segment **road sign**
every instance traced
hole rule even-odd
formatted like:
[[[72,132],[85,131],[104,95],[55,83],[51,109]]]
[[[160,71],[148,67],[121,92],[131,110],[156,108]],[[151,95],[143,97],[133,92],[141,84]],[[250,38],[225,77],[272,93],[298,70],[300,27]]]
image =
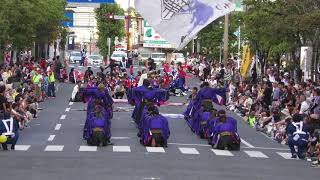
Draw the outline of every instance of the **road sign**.
[[[114,19],[117,20],[124,20],[125,18],[125,16],[121,15],[114,15]]]

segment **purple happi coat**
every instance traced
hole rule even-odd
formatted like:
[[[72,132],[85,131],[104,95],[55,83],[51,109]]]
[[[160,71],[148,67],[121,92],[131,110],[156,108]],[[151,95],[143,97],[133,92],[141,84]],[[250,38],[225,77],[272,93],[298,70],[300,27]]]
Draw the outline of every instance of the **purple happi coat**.
[[[220,118],[216,118],[212,121],[209,124],[208,134],[209,132],[212,139],[211,143],[214,144],[218,144],[219,140],[220,133],[227,132],[231,133],[235,138],[239,138],[238,134],[237,133],[237,121],[234,119],[230,117],[227,117],[227,119],[225,123],[220,122]]]
[[[154,103],[152,104],[160,105],[169,99],[168,92],[169,91],[155,88],[148,88],[144,86],[140,86],[140,87],[133,88],[129,90],[128,95],[129,93],[128,101],[130,104],[134,104],[135,106],[131,117],[135,120],[136,124],[138,125],[141,120],[142,114],[144,107],[145,104],[143,103],[146,101]]]
[[[110,130],[111,126],[111,122],[107,111],[106,110],[102,110],[102,117],[96,117],[94,112],[89,113],[89,115],[87,119],[87,130],[85,133],[85,139],[91,138],[93,134],[93,129],[96,128],[101,128],[103,129],[103,133],[106,139],[111,137],[111,132]]]
[[[141,137],[142,140],[144,144],[145,145],[149,144],[149,143],[152,138],[151,130],[154,129],[156,129],[161,130],[162,136],[162,138],[166,141],[167,141],[170,135],[170,131],[168,121],[164,116],[160,115],[154,115],[146,114],[144,117],[144,122],[143,133]]]

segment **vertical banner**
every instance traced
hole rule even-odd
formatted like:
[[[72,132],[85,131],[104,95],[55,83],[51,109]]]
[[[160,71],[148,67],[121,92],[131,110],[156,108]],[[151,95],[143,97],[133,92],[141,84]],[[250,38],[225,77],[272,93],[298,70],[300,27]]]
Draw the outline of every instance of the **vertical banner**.
[[[313,53],[313,48],[311,47],[301,47],[300,62],[300,67],[303,73],[304,73],[303,77],[304,75],[304,81],[305,81],[310,78],[311,70],[312,59]]]
[[[245,45],[243,48],[242,62],[241,65],[240,72],[242,77],[248,77],[248,75],[252,62],[252,54],[251,49],[249,45]]]

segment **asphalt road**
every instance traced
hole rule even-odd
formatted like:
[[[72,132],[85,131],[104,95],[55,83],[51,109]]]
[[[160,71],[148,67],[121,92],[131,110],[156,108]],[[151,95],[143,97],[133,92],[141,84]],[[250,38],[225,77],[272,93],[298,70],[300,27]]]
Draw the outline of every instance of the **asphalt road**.
[[[279,144],[250,128],[237,116],[232,111],[228,114],[237,118],[239,133],[242,139],[241,150],[237,152],[221,151],[213,151],[206,141],[200,139],[192,133],[183,118],[179,117],[186,107],[182,106],[162,106],[159,111],[165,115],[172,114],[178,118],[168,118],[171,131],[168,148],[148,149],[140,145],[136,135],[137,131],[134,124],[130,118],[132,107],[125,103],[117,103],[113,105],[122,112],[115,112],[112,121],[112,131],[114,146],[102,147],[88,147],[82,139],[82,130],[85,119],[84,104],[80,103],[68,103],[73,86],[69,84],[59,84],[57,98],[48,100],[40,106],[45,109],[40,113],[39,118],[32,121],[29,128],[22,131],[16,151],[0,152],[0,180],[59,180],[63,179],[70,180],[104,179],[111,180],[191,180],[213,179],[222,180],[236,179],[241,180],[254,180],[261,179],[284,180],[319,179],[320,173],[319,169],[312,169],[309,162],[289,159],[289,152],[287,147]],[[187,97],[172,97],[169,102],[184,102]],[[191,80],[190,86],[195,86],[199,82],[195,80]]]

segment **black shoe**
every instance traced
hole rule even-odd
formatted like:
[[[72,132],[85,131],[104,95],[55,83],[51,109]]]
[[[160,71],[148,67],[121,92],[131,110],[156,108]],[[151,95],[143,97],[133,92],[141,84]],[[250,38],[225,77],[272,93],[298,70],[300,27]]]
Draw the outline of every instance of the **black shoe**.
[[[15,150],[15,145],[11,145],[11,150]]]
[[[297,158],[297,154],[296,156],[295,154],[291,156],[292,159],[296,159]]]
[[[2,147],[4,151],[7,151],[8,150],[7,145],[8,144],[2,144]]]

